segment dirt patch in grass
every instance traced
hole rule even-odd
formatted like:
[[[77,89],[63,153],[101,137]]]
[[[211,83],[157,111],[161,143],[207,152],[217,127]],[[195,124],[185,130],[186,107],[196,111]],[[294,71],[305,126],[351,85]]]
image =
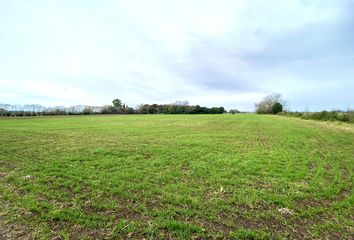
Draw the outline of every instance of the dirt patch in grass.
[[[10,223],[6,222],[0,215],[0,239],[7,240],[28,240],[33,239],[32,230],[31,228],[26,225],[15,222]]]
[[[0,179],[6,176],[7,176],[7,174],[3,172],[0,172]]]
[[[86,238],[93,239],[110,239],[110,230],[105,228],[99,229],[89,229],[79,225],[73,225],[66,223],[62,222],[60,223],[53,223],[52,228],[53,237],[52,239],[58,240],[65,239],[65,237],[69,237],[69,239],[88,239]]]
[[[305,199],[297,200],[295,203],[296,208],[300,209],[304,209],[314,207],[323,207],[327,208],[330,207],[337,202],[339,202],[350,196],[352,193],[352,191],[348,189],[341,191],[341,193],[336,195],[336,196],[330,198],[318,199],[313,198],[309,199]]]

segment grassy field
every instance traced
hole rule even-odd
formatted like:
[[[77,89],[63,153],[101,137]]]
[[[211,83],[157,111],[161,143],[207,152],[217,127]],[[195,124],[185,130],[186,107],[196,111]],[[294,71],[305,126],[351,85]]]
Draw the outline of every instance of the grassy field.
[[[354,149],[354,125],[310,121],[276,116],[245,115],[145,115],[123,116],[94,116],[0,119],[0,239],[205,239],[352,239],[354,232],[354,202],[353,185]]]

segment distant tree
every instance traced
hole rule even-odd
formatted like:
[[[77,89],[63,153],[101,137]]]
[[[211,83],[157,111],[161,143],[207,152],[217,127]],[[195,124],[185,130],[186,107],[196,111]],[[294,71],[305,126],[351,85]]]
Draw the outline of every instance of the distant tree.
[[[224,107],[219,107],[219,114],[223,114],[227,112],[226,111]]]
[[[112,101],[114,108],[120,109],[121,107],[122,109],[122,101],[119,99],[115,99]]]
[[[150,114],[154,114],[159,113],[159,106],[157,104],[154,104],[150,105],[148,112]]]
[[[126,106],[126,110],[125,110],[127,114],[135,114],[136,113],[134,109],[130,107]]]
[[[85,115],[88,115],[93,114],[93,111],[91,107],[85,107],[85,109],[81,112]]]
[[[144,104],[139,104],[141,105],[137,105],[136,108],[136,112],[139,114],[143,114],[144,106]]]
[[[146,104],[142,104],[138,106],[137,112],[141,114],[148,114],[150,110],[150,105]]]
[[[177,101],[171,105],[185,106],[189,106],[189,102],[186,100],[182,100],[184,101]]]
[[[5,116],[7,112],[4,108],[0,108],[0,116]]]
[[[276,93],[267,96],[263,98],[260,102],[255,104],[256,112],[262,114],[270,114],[273,112],[272,109],[274,105],[274,104],[278,103],[282,105],[283,108],[286,104],[286,101],[284,101],[281,94]]]
[[[198,114],[202,113],[202,107],[198,105],[196,105],[194,111],[194,113]]]
[[[230,109],[229,112],[231,114],[239,113],[241,112],[237,109]]]
[[[275,114],[276,114],[283,111],[283,107],[282,104],[281,104],[278,102],[274,104],[272,108],[272,113]]]

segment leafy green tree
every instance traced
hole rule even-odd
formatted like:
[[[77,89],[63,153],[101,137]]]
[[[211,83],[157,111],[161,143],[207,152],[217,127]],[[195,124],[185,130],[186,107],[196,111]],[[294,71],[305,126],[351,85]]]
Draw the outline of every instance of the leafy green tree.
[[[226,111],[224,107],[220,107],[218,108],[219,110],[220,111],[217,113],[222,114],[226,113]]]
[[[120,109],[121,107],[122,109],[122,101],[119,99],[115,99],[112,101],[114,108]]]
[[[282,104],[281,104],[277,102],[278,103],[275,103],[272,107],[272,113],[275,114],[276,114],[283,111],[283,107]]]

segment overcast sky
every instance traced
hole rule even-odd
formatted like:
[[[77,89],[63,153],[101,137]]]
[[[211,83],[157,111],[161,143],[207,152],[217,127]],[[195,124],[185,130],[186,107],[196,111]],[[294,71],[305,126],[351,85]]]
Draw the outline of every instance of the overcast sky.
[[[192,104],[208,106],[222,106],[252,111],[255,103],[268,93],[281,93],[287,99],[291,110],[316,110],[354,107],[354,0],[293,0],[251,0],[247,1],[167,0],[154,1],[73,0],[0,0],[0,103],[20,104],[69,105],[83,104],[96,105],[110,104],[113,98],[119,98],[133,107],[141,103],[169,103],[179,100],[187,100]]]

